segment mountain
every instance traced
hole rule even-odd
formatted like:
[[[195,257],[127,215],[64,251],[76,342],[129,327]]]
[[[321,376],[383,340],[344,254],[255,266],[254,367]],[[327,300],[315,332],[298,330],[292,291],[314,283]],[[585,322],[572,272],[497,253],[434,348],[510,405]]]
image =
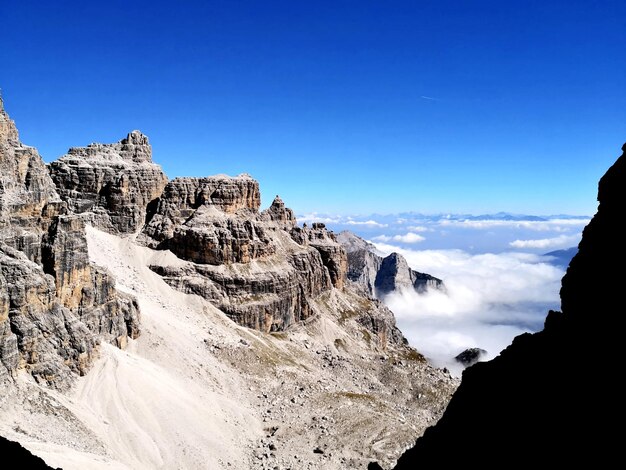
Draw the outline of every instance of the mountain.
[[[578,247],[572,247],[565,249],[557,250],[546,253],[542,256],[546,257],[548,262],[556,266],[564,268],[564,269],[568,267],[571,261],[578,251]]]
[[[599,468],[608,467],[621,456],[621,439],[614,426],[619,424],[624,408],[619,386],[612,380],[620,372],[624,325],[623,271],[610,270],[610,266],[622,267],[626,262],[626,253],[620,229],[623,216],[626,211],[626,143],[622,155],[600,180],[598,192],[599,210],[584,230],[582,239],[562,281],[561,296],[562,312],[549,311],[542,332],[517,336],[508,348],[492,361],[475,364],[464,371],[461,383],[440,421],[428,430],[398,461],[396,469],[422,468],[445,461],[447,465],[491,467],[551,465],[565,466],[588,462]]]
[[[0,433],[56,467],[67,469],[98,468],[214,468],[218,469],[313,468],[343,469],[364,467],[373,458],[389,465],[428,425],[439,418],[458,382],[444,371],[431,367],[417,351],[408,346],[391,313],[381,302],[363,295],[347,280],[347,253],[322,223],[299,227],[292,212],[277,195],[270,207],[261,211],[259,183],[248,175],[169,179],[153,160],[148,138],[137,130],[115,143],[72,148],[58,160],[46,166],[35,149],[23,144],[0,99],[0,385]],[[19,448],[9,443],[4,459],[20,458]]]
[[[369,296],[382,298],[389,293],[406,289],[412,289],[418,292],[424,292],[427,288],[444,289],[443,281],[428,274],[418,272],[411,269],[403,256],[397,253],[392,253],[384,258],[375,253],[375,247],[371,244],[349,231],[343,231],[338,234],[337,239],[347,251],[348,270],[347,275],[348,279],[358,286]]]
[[[89,262],[84,218],[74,212],[62,198],[37,150],[21,143],[14,123],[8,116],[0,102],[0,253],[0,381],[15,378],[17,370],[24,370],[39,382],[61,388],[68,386],[73,373],[85,374],[95,358],[99,342],[113,343],[120,347],[140,335],[139,312],[135,298],[116,289],[115,280],[107,271]]]

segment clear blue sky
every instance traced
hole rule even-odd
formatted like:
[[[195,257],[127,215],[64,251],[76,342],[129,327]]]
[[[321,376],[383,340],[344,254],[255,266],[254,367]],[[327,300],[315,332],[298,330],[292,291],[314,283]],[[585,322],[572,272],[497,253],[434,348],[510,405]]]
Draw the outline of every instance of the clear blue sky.
[[[260,181],[266,205],[276,193],[298,212],[385,213],[414,210],[429,213],[444,211],[480,213],[497,212],[593,214],[598,179],[618,155],[626,137],[626,1],[446,1],[167,1],[0,1],[0,83],[8,112],[16,120],[24,142],[37,147],[48,162],[73,146],[116,141],[135,128],[149,135],[156,159],[170,176],[250,173]]]

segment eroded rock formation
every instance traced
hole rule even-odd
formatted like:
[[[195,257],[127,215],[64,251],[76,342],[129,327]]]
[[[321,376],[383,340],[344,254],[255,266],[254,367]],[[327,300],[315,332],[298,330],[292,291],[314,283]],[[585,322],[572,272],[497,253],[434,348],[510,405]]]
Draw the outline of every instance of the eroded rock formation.
[[[138,309],[133,299],[116,291],[114,279],[102,270],[90,265],[88,258],[84,219],[72,213],[72,208],[60,197],[43,161],[35,149],[21,144],[15,125],[6,113],[0,100],[0,364],[0,380],[13,376],[18,369],[25,369],[39,381],[62,386],[73,372],[83,374],[88,368],[93,358],[96,346],[102,339],[123,346],[129,337],[135,337],[139,334]],[[128,152],[139,153],[129,147]]]
[[[86,147],[70,148],[67,154],[49,165],[50,174],[60,196],[68,205],[70,212],[88,214],[90,222],[99,228],[114,233],[134,233],[144,225],[147,206],[160,195],[168,179],[157,164],[152,163],[152,150],[146,136],[137,131],[133,132],[116,144],[91,144]]]
[[[322,224],[317,224],[311,229],[297,227],[293,212],[287,208],[278,196],[267,210],[259,213],[260,197],[258,183],[246,174],[234,177],[219,176],[203,178],[176,178],[166,186],[161,196],[149,210],[147,223],[140,238],[147,246],[160,249],[168,249],[188,263],[182,266],[153,266],[154,271],[160,274],[172,286],[184,292],[197,294],[209,300],[239,324],[264,331],[279,331],[314,314],[310,304],[311,299],[332,288],[342,288],[346,274],[346,253]]]

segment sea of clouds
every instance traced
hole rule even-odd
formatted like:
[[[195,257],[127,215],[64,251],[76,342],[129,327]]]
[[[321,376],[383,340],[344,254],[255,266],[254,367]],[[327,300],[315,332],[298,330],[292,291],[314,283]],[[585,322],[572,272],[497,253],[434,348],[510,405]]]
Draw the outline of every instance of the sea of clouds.
[[[375,215],[356,217],[323,216],[312,214],[298,217],[299,222],[322,221],[335,231],[350,230],[374,244],[379,254],[385,256],[393,252],[402,254],[413,269],[433,275],[445,281],[445,291],[431,290],[419,295],[413,291],[392,293],[383,300],[395,314],[399,326],[411,344],[424,354],[437,367],[447,367],[458,376],[462,368],[453,357],[469,347],[479,347],[488,351],[486,359],[496,356],[520,333],[540,331],[548,310],[560,308],[559,289],[565,268],[560,258],[545,255],[550,251],[575,247],[580,240],[583,227],[588,223],[590,217],[556,216],[536,216],[501,214],[480,216],[403,214],[390,216]]]

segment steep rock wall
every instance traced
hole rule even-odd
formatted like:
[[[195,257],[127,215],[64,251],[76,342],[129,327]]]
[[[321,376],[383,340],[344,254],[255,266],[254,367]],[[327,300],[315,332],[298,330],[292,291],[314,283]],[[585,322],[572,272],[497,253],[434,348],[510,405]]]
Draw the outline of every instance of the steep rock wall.
[[[85,237],[85,219],[72,213],[67,201],[62,200],[44,162],[34,148],[25,146],[20,142],[16,127],[5,111],[0,100],[0,381],[13,377],[19,369],[24,369],[40,381],[60,387],[68,385],[73,373],[84,374],[95,355],[97,344],[103,340],[123,346],[129,337],[134,338],[139,334],[138,307],[133,299],[116,291],[114,279],[102,270],[90,265]],[[141,151],[130,143],[125,143],[125,153],[141,158]]]
[[[169,284],[184,292],[197,294],[209,300],[239,324],[263,331],[280,331],[313,315],[310,300],[334,287],[342,289],[346,271],[345,252],[322,224],[311,229],[297,227],[293,213],[277,196],[268,209],[259,214],[260,198],[258,183],[247,175],[232,177],[220,176],[203,178],[176,178],[167,185],[161,196],[149,210],[147,223],[139,239],[149,247],[169,250],[189,263],[185,266],[152,266],[153,270],[162,275]]]
[[[67,204],[72,213],[87,213],[91,223],[99,228],[114,233],[135,233],[144,225],[147,206],[160,195],[167,182],[167,178],[159,166],[152,162],[152,150],[146,136],[137,131],[133,131],[125,138],[115,144],[91,144],[86,147],[70,148],[68,154],[49,164],[50,174],[60,196]]]

